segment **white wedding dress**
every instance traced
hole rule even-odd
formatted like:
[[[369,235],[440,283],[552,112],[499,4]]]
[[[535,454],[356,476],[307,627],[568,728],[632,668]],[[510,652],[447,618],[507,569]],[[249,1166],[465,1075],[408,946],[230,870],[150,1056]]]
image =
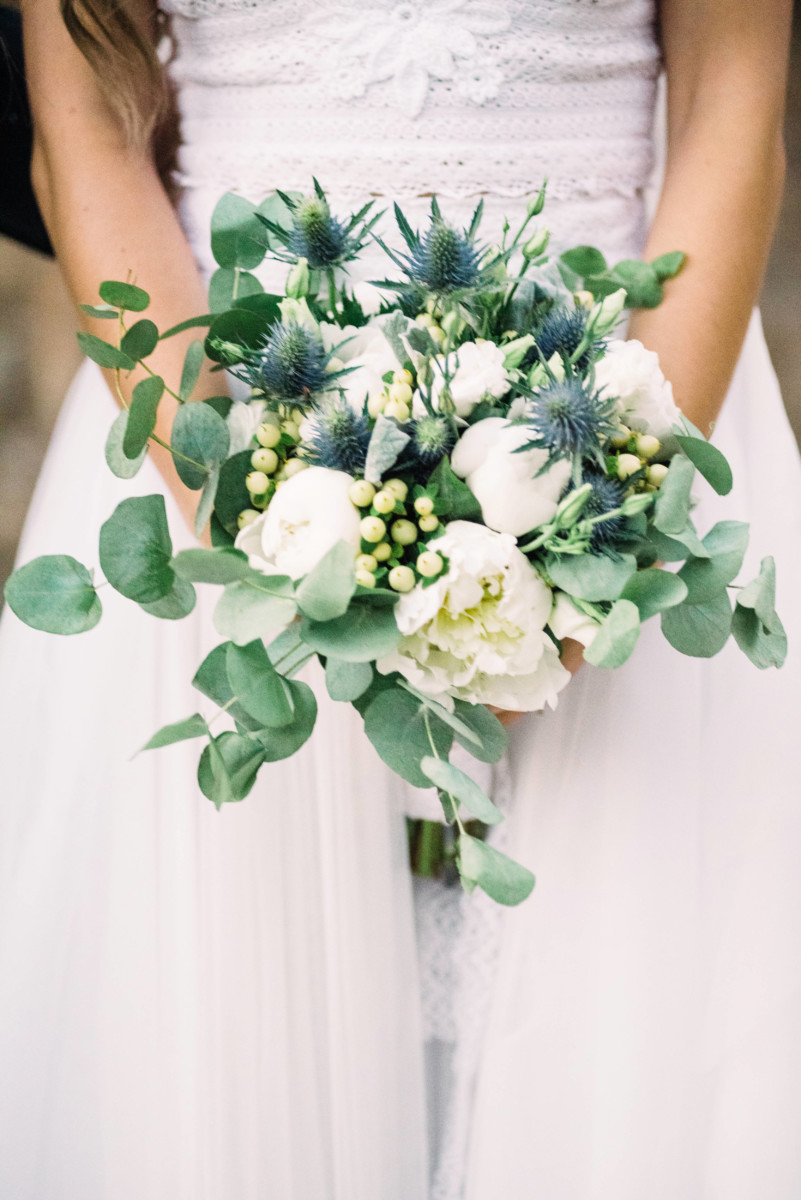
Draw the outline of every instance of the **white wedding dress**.
[[[798,1200],[801,1189],[801,796],[797,727],[801,698],[801,467],[755,315],[716,436],[735,468],[736,490],[726,503],[704,492],[697,515],[704,531],[721,516],[752,521],[748,576],[768,552],[779,560],[779,605],[792,645],[784,670],[759,673],[732,647],[712,662],[680,658],[650,625],[631,663],[614,673],[584,668],[551,713],[519,722],[493,788],[510,815],[498,836],[538,875],[533,897],[511,912],[429,882],[412,889],[406,866],[401,789],[374,755],[352,710],[323,700],[315,737],[295,759],[264,769],[249,799],[217,814],[193,782],[197,743],[131,758],[157,727],[203,706],[188,681],[213,639],[207,602],[178,626],[151,619],[104,588],[105,619],[92,633],[64,641],[33,632],[5,613],[0,641],[0,1196],[5,1200],[697,1200]],[[315,173],[342,214],[370,193],[399,198],[420,219],[431,191],[458,221],[485,195],[487,237],[549,176],[548,220],[555,242],[598,243],[614,261],[642,248],[658,55],[650,0],[169,0],[178,52],[172,67],[183,115],[183,219],[202,266],[209,271],[208,220],[216,197],[232,187],[257,200],[275,186],[306,191]],[[93,566],[98,527],[124,495],[162,490],[148,463],[131,486],[110,476],[102,452],[115,407],[90,363],[68,396],[38,488],[19,556],[68,551]],[[175,543],[189,539],[170,505]]]

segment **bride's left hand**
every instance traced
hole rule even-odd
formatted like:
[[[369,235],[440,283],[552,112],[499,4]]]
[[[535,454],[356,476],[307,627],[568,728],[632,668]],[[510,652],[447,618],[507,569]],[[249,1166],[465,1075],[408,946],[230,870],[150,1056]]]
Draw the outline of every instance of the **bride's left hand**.
[[[561,663],[573,675],[579,670],[583,663],[583,644],[576,640],[568,637],[562,640],[562,648]],[[518,711],[500,709],[490,705],[488,706],[504,726],[510,726],[525,714]]]

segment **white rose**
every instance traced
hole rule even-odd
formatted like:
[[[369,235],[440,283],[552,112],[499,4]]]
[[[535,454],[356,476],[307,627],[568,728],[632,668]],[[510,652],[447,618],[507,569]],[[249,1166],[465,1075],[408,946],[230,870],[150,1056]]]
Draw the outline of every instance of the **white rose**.
[[[386,385],[383,378],[386,373],[400,370],[401,366],[379,325],[372,323],[360,328],[349,326],[343,328],[325,323],[320,326],[324,346],[327,351],[335,349],[336,356],[347,368],[355,368],[341,378],[338,383],[352,407],[361,414],[365,400],[382,395]]]
[[[463,418],[469,417],[476,405],[486,397],[498,400],[509,391],[509,378],[505,367],[504,352],[491,341],[481,343],[468,342],[459,347],[455,353],[447,356],[439,356],[433,360],[434,374],[431,391],[434,408],[438,409],[439,399],[445,386],[445,373],[450,371],[451,377],[448,386],[457,416]],[[425,410],[422,399],[416,394],[413,408],[416,417],[424,416]]]
[[[394,611],[403,636],[397,649],[377,662],[380,673],[399,672],[417,688],[451,708],[453,698],[520,711],[533,711],[556,705],[558,692],[569,682],[570,674],[560,663],[555,646],[544,629],[552,608],[552,593],[516,545],[514,538],[471,522],[455,521],[446,526],[442,535],[429,544],[449,559],[448,571],[425,589],[420,584],[401,597]]]
[[[596,384],[609,395],[618,398],[618,410],[622,421],[637,431],[653,434],[664,444],[669,441],[673,426],[681,421],[681,413],[673,398],[672,384],[663,376],[657,353],[646,349],[638,340],[611,340],[603,357],[595,365]]]
[[[565,592],[557,592],[554,597],[554,603],[548,622],[549,627],[557,639],[571,638],[579,642],[586,648],[592,645],[601,623],[580,610]]]
[[[354,555],[360,546],[360,517],[348,494],[354,479],[346,473],[321,467],[310,467],[280,484],[265,513],[239,533],[235,545],[248,555],[252,568],[268,574],[280,573],[296,579],[308,574],[340,539],[354,546]]]
[[[559,500],[570,478],[570,463],[564,460],[556,462],[541,474],[537,474],[549,458],[546,451],[539,449],[514,452],[528,440],[529,434],[524,426],[511,424],[502,418],[486,418],[467,429],[452,452],[451,461],[454,472],[465,480],[481,506],[483,521],[493,530],[520,536],[552,520]]]

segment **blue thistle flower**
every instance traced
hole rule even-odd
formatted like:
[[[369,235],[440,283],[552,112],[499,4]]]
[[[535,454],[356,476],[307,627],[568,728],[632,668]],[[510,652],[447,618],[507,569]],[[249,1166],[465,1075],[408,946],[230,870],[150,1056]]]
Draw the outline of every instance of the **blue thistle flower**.
[[[530,365],[541,359],[547,362],[556,351],[567,358],[574,353],[580,344],[586,328],[586,311],[581,308],[568,309],[563,307],[555,307],[545,318],[540,330],[536,335],[536,348],[529,355],[530,361],[525,365]],[[590,358],[589,351],[585,351],[574,365],[582,372],[589,366]]]
[[[348,238],[346,226],[332,215],[327,201],[324,196],[314,195],[299,202],[292,212],[292,227],[287,245],[294,256],[306,258],[310,267],[316,269],[331,267],[343,259],[348,248]]]
[[[292,404],[303,404],[312,393],[330,386],[332,377],[325,371],[328,356],[320,339],[314,331],[296,323],[278,322],[271,330],[265,341],[248,364],[246,374],[249,382],[265,391],[268,397]]]
[[[426,415],[413,422],[412,444],[418,461],[422,466],[429,468],[435,466],[445,455],[449,454],[455,443],[456,437],[450,422],[445,417],[434,415]]]
[[[627,488],[625,483],[595,472],[585,472],[581,483],[591,483],[592,491],[583,513],[584,518],[596,517],[619,508],[624,498]],[[623,525],[625,519],[619,515],[594,525],[590,546],[591,550],[596,551],[607,549],[613,544]]]
[[[425,289],[437,293],[445,293],[471,287],[478,282],[480,274],[480,253],[466,232],[458,230],[446,223],[441,217],[433,216],[428,230],[423,238],[413,248],[411,254],[404,259],[405,270],[411,280]]]
[[[353,474],[363,474],[370,437],[370,429],[366,419],[352,409],[344,398],[339,397],[315,409],[310,421],[312,432],[304,437],[304,457],[312,464]]]
[[[579,377],[569,376],[561,381],[555,381],[535,394],[525,405],[525,421],[531,433],[531,439],[524,448],[543,448],[555,459],[580,457],[594,459],[601,463],[601,443],[613,432],[614,423],[611,419],[614,409],[614,400],[605,398],[600,393],[589,391]]]

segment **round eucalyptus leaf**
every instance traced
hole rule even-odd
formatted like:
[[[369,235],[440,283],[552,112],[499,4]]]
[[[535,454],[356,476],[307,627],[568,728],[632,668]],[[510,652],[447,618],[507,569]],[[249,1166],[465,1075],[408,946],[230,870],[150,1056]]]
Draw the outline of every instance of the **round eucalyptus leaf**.
[[[222,462],[215,500],[215,515],[222,526],[233,538],[238,533],[237,520],[239,513],[252,507],[250,494],[245,485],[245,479],[251,468],[252,450],[244,450],[233,455]]]
[[[182,405],[176,413],[171,434],[171,444],[176,470],[184,485],[196,491],[204,486],[211,470],[220,464],[227,454],[229,446],[229,432],[225,421],[211,407],[200,403],[190,402]]]
[[[120,309],[137,312],[146,310],[150,302],[150,297],[148,293],[137,286],[119,281],[105,281],[100,284],[99,293],[102,302]]]
[[[325,675],[326,687],[329,695],[334,701],[350,702],[359,698],[371,685],[373,678],[373,668],[369,662],[347,662],[330,656],[326,662]]]
[[[463,879],[482,888],[495,902],[508,906],[518,905],[529,896],[535,884],[535,878],[529,870],[485,842],[462,833],[459,839],[459,871]]]
[[[167,595],[153,602],[141,604],[141,607],[149,614],[160,619],[175,620],[183,619],[193,611],[196,603],[196,592],[192,585],[176,575],[172,589]]]
[[[364,713],[365,732],[383,761],[400,776],[416,787],[426,788],[431,786],[431,781],[421,768],[422,760],[430,756],[448,759],[454,732],[409,693],[400,689],[389,689],[379,693]]]
[[[301,636],[309,647],[319,653],[336,657],[351,662],[369,662],[391,652],[400,640],[401,635],[396,623],[392,607],[380,607],[365,603],[354,603],[343,616],[328,621],[320,622],[304,617],[301,624]]]
[[[259,265],[264,258],[268,244],[268,236],[265,228],[255,215],[255,206],[243,197],[229,192],[219,200],[212,215],[211,226],[211,246],[213,255],[219,266],[227,268],[237,267],[251,269]]]
[[[252,788],[260,767],[265,760],[262,746],[252,735],[229,732],[225,732],[212,739],[201,755],[198,768],[198,782],[203,794],[213,802],[218,809],[225,803],[237,802],[245,798]]]
[[[317,702],[313,691],[307,684],[294,679],[285,681],[291,697],[293,706],[293,721],[283,727],[263,729],[257,736],[263,747],[265,761],[274,762],[290,757],[307,741],[313,731],[317,714]]]
[[[155,350],[159,340],[158,328],[150,319],[143,319],[138,321],[126,332],[121,341],[121,350],[133,360],[138,361],[147,357]]]
[[[84,632],[94,627],[102,616],[102,607],[89,572],[83,565],[69,555],[40,557],[17,569],[6,582],[4,593],[10,608],[22,621],[33,628],[50,633],[68,635]]]
[[[723,647],[728,639],[732,624],[732,609],[728,595],[724,592],[713,602],[696,605],[685,603],[665,611],[661,617],[662,632],[670,644],[681,653],[694,657],[709,658],[717,654]]]
[[[164,391],[164,383],[160,376],[150,376],[136,384],[134,389],[125,427],[122,447],[125,457],[132,460],[140,460],[155,427],[159,403]]]
[[[172,548],[163,495],[152,495],[123,500],[100,529],[100,565],[109,583],[124,596],[142,604],[154,602],[166,596],[173,588],[175,575],[171,567]]]
[[[125,454],[124,449],[130,410],[123,410],[118,415],[112,425],[105,446],[105,456],[107,464],[112,473],[120,478],[127,479],[132,478],[140,469],[146,457],[146,445],[135,458],[130,458]]]
[[[135,361],[121,350],[93,334],[82,332],[77,333],[77,339],[84,354],[105,369],[118,369],[129,371],[135,367]]]

